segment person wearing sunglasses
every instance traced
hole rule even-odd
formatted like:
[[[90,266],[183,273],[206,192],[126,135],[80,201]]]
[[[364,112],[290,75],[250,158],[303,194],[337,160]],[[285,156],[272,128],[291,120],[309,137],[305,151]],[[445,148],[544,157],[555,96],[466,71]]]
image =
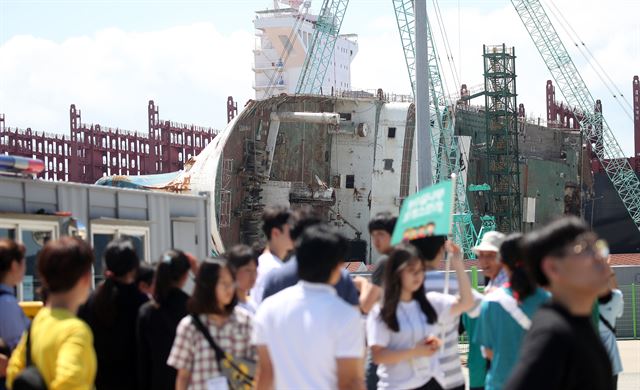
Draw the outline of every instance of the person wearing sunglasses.
[[[549,289],[552,295],[551,302],[542,306],[536,314],[522,344],[519,360],[504,388],[512,390],[533,389],[563,390],[582,389],[612,390],[612,368],[606,351],[591,320],[592,307],[597,298],[607,287],[610,275],[606,260],[608,256],[608,248],[605,242],[598,239],[597,235],[591,231],[585,222],[575,217],[565,217],[529,234],[525,239],[524,248],[527,266],[538,284]]]

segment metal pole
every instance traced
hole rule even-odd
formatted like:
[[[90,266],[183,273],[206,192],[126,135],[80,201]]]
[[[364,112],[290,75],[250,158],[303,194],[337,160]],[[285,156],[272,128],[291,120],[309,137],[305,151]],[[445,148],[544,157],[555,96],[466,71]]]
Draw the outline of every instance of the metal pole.
[[[633,331],[633,335],[634,339],[637,339],[637,314],[636,293],[636,284],[632,282],[632,311]]]
[[[477,291],[478,289],[478,270],[476,266],[472,266],[471,269],[471,280],[472,288]]]
[[[415,21],[416,85],[416,100],[415,104],[416,116],[416,133],[417,183],[418,190],[422,189],[433,184],[432,173],[431,138],[429,101],[428,72],[428,60],[427,55],[428,51],[427,28],[427,9],[426,0],[414,0]]]

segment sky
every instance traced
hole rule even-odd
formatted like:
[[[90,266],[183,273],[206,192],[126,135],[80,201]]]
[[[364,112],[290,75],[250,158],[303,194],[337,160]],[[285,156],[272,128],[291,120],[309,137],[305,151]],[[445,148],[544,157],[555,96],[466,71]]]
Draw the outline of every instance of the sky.
[[[147,132],[147,101],[153,99],[159,107],[161,119],[223,129],[226,123],[226,98],[232,95],[241,107],[254,96],[252,64],[256,38],[253,26],[254,11],[273,6],[271,0],[0,0],[0,112],[5,114],[6,126],[65,134],[69,132],[69,105],[74,104],[81,110],[83,122],[130,130]],[[593,96],[603,100],[604,115],[626,155],[633,155],[633,127],[630,104],[632,77],[640,72],[640,0],[542,0]],[[514,46],[516,53],[518,103],[524,103],[528,116],[545,118],[545,86],[550,74],[509,0],[427,0],[448,92],[455,94],[461,82],[473,87],[483,84],[482,44]],[[359,52],[352,64],[352,84],[355,89],[383,89],[389,92],[409,94],[410,87],[391,0],[351,0],[340,32],[358,34]],[[576,34],[596,59],[589,62],[573,44]],[[447,35],[451,56],[447,61],[441,25]],[[436,23],[435,3],[440,7],[442,24]],[[321,0],[312,0],[312,10],[320,8]],[[612,79],[611,92],[603,80]],[[556,90],[557,100],[563,100],[560,91]],[[605,72],[593,71],[599,65]],[[626,98],[619,97],[618,88]]]

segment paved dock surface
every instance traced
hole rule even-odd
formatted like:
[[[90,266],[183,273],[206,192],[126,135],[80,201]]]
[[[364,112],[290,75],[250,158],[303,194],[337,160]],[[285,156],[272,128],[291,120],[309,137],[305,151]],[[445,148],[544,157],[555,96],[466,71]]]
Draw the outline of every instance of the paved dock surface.
[[[620,375],[618,381],[618,390],[636,390],[640,389],[640,340],[622,340],[617,342],[621,355],[623,367],[624,371]]]

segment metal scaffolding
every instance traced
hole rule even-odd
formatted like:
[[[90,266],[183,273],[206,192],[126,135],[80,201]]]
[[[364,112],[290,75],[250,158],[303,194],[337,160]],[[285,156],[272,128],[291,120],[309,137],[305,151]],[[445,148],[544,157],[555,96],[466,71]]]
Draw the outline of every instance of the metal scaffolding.
[[[504,44],[500,46],[484,46],[483,51],[484,64],[485,98],[486,114],[485,118],[486,134],[486,149],[488,185],[492,188],[489,192],[489,211],[491,215],[495,216],[497,229],[505,233],[520,231],[522,218],[521,207],[519,169],[518,136],[518,112],[516,88],[515,53],[514,48],[507,49]]]

